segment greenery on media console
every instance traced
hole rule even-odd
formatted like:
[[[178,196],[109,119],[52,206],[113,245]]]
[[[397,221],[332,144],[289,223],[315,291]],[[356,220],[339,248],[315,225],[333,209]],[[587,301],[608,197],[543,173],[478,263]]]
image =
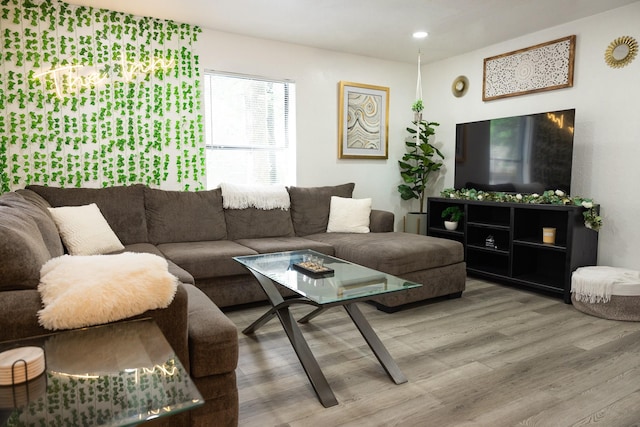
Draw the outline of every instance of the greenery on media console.
[[[446,198],[468,200],[503,202],[537,204],[571,205],[582,206],[585,210],[583,214],[586,227],[598,232],[604,223],[599,213],[598,205],[591,199],[578,196],[569,196],[560,190],[549,190],[545,191],[541,194],[534,193],[530,194],[516,194],[500,192],[488,192],[472,189],[457,189],[450,188],[442,191],[441,196]]]

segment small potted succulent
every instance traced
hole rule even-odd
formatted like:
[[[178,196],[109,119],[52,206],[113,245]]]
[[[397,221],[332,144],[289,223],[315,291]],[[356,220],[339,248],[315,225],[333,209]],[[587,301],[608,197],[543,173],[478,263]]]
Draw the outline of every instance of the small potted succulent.
[[[445,219],[444,223],[446,230],[456,230],[458,226],[460,220],[464,214],[461,209],[457,206],[449,206],[442,212],[441,217]]]

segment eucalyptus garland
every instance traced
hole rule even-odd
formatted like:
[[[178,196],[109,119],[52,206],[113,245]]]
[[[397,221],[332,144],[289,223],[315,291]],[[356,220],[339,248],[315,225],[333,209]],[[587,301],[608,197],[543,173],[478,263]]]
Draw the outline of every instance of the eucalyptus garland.
[[[0,0],[0,155],[0,193],[32,184],[67,186],[107,186],[140,183],[156,186],[171,186],[186,189],[204,188],[205,168],[204,139],[200,100],[200,66],[192,48],[201,30],[195,26],[90,7],[70,5],[56,0]]]
[[[583,214],[586,227],[595,231],[599,231],[603,224],[602,218],[599,214],[599,207],[592,199],[566,195],[562,190],[547,190],[540,194],[536,193],[528,194],[497,192],[489,192],[473,189],[457,189],[450,188],[442,191],[441,196],[446,198],[455,199],[485,201],[537,204],[572,205],[585,208]]]

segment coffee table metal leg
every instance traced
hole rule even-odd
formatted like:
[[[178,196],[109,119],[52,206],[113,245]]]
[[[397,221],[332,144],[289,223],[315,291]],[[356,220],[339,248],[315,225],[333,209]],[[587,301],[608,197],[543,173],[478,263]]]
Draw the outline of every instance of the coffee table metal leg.
[[[338,404],[337,400],[300,330],[295,320],[287,308],[278,309],[277,314],[288,337],[319,399],[323,406],[328,407],[333,406]]]
[[[316,305],[309,300],[298,298],[292,298],[284,301],[274,306],[268,311],[250,325],[243,330],[242,332],[246,335],[252,334],[258,329],[269,321],[275,316],[276,316],[277,310],[283,307],[287,307],[293,304],[303,304]]]
[[[323,307],[319,307],[311,312],[300,319],[299,318],[298,323],[307,323],[311,320],[316,317],[327,309]]]
[[[355,303],[348,303],[343,306],[379,361],[391,379],[397,384],[407,383],[407,380],[379,338]]]
[[[293,348],[300,362],[320,401],[324,407],[336,406],[338,402],[299,328],[288,307],[291,303],[285,302],[272,281],[268,278],[252,270],[249,270],[259,282],[267,295],[273,307],[268,312],[246,329],[244,333],[247,334],[252,332],[273,317],[274,314],[277,315]]]

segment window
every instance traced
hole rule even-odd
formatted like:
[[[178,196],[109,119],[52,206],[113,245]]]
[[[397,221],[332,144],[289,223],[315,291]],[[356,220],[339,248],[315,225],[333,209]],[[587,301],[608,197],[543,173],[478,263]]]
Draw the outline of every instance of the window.
[[[216,188],[222,181],[238,184],[278,184],[291,185],[295,184],[295,83],[288,81],[278,81],[255,77],[209,71],[205,71],[204,82],[207,188]]]

